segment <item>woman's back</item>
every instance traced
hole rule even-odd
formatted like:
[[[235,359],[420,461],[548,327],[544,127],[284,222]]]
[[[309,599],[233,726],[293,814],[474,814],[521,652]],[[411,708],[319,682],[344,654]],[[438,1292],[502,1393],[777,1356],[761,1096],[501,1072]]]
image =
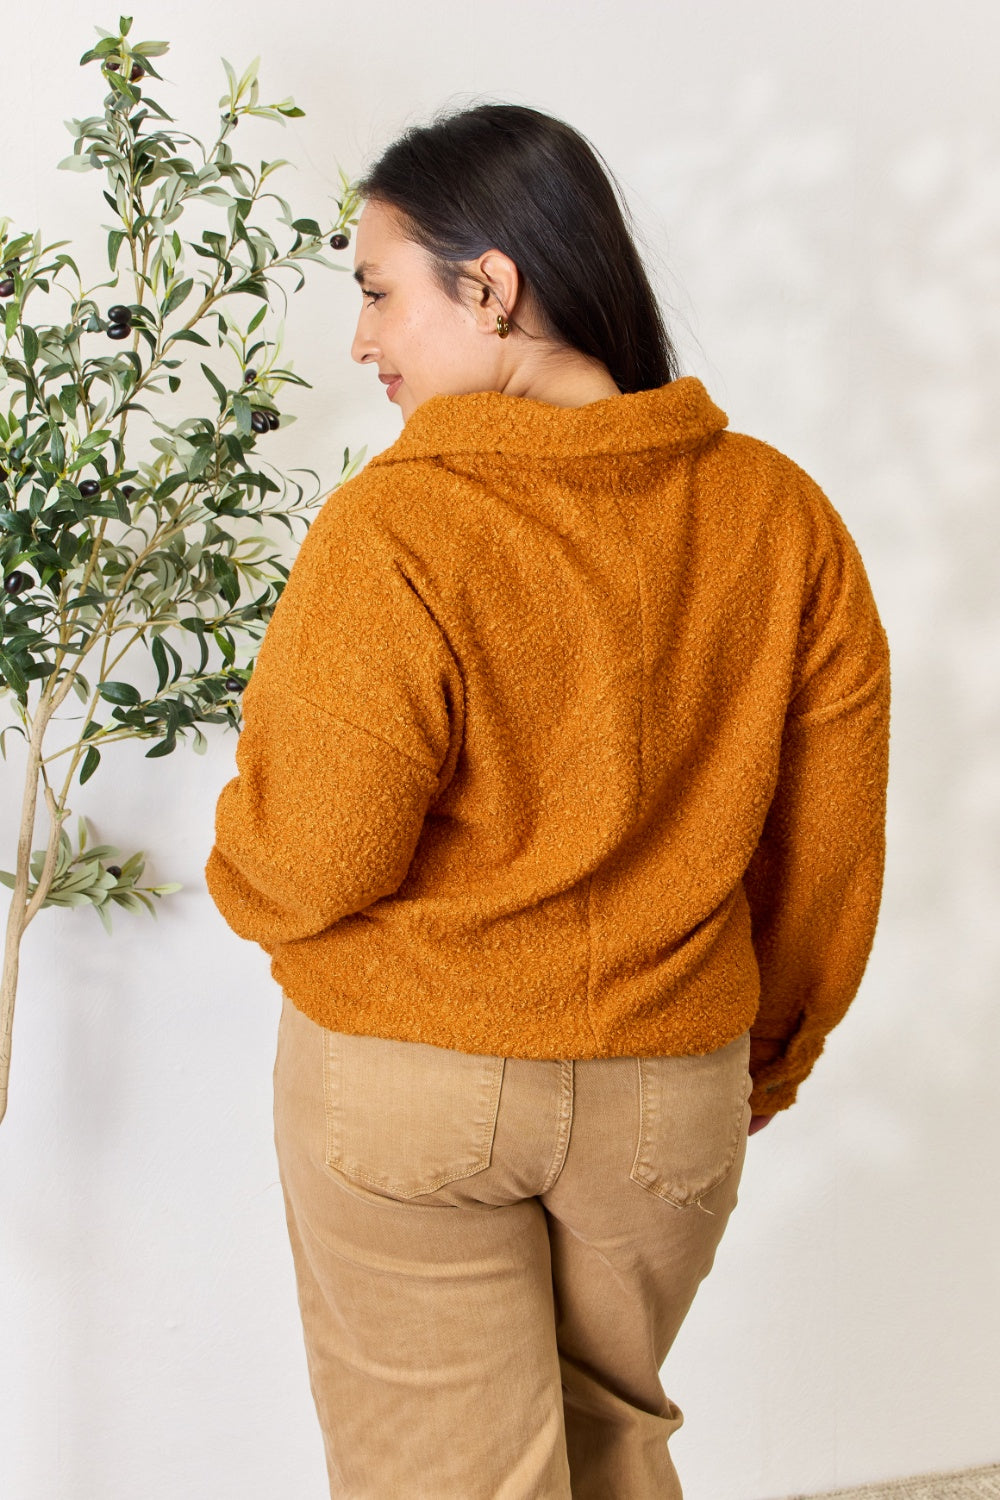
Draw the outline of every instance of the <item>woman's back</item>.
[[[269,807],[221,799],[220,842],[268,877],[266,903],[255,915],[253,887],[216,858],[207,871],[219,907],[271,953],[274,978],[318,1024],[484,1053],[541,1059],[707,1052],[745,1032],[762,1002],[758,1034],[778,1043],[800,1030],[796,1052],[762,1081],[789,1099],[856,990],[874,934],[882,876],[883,777],[857,785],[856,762],[882,734],[888,707],[888,648],[859,556],[835,509],[800,468],[761,441],[725,431],[726,417],[693,377],[571,410],[489,392],[436,398],[421,405],[397,440],[327,502],[301,547],[245,699],[250,718],[240,746],[264,765]],[[297,720],[302,712],[316,715],[339,752],[320,756]],[[794,829],[781,821],[791,797],[799,808]],[[303,867],[310,872],[308,897],[295,899]],[[385,788],[373,821],[372,789]]]

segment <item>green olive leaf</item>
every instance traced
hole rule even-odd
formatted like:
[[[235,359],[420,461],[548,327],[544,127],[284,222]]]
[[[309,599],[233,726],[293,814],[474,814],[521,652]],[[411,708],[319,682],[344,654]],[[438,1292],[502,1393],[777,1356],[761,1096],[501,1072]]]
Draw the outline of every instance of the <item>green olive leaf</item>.
[[[252,430],[251,419],[251,406],[247,397],[237,393],[232,396],[232,408],[239,436],[249,436]]]

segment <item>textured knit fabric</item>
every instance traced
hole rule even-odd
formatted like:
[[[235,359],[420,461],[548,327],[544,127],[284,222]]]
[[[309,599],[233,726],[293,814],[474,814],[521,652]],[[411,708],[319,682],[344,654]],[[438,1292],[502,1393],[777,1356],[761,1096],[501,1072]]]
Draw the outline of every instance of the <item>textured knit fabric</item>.
[[[765,442],[731,432],[700,381],[688,378],[569,409],[493,391],[432,397],[414,411],[397,440],[325,501],[303,541],[268,626],[244,697],[236,776],[221,789],[205,879],[229,927],[270,954],[272,975],[300,1011],[330,1029],[513,1057],[553,1059],[708,1052],[752,1028],[755,1113],[786,1108],[857,991],[874,937],[883,876],[889,694],[888,645],[859,553],[840,516],[810,476]]]

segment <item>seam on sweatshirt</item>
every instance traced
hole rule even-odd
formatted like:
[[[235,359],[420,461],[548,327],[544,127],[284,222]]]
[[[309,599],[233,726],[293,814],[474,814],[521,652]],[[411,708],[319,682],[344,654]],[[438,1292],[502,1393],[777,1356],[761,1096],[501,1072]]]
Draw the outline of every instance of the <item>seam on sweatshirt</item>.
[[[291,688],[291,694],[330,720],[342,723],[356,730],[392,750],[415,767],[436,781],[438,773],[435,768],[417,759],[368,727],[360,725],[342,715],[332,713],[301,692]]]
[[[642,803],[643,768],[642,741],[644,719],[644,697],[646,689],[645,632],[645,613],[643,605],[642,584],[637,553],[629,533],[623,510],[613,490],[609,490],[609,496],[617,514],[623,539],[631,560],[639,612],[639,678],[637,694],[637,742],[636,747],[638,763],[637,781],[632,816],[634,822]],[[588,951],[586,1001],[588,1023],[595,1042],[599,1044],[600,1038],[594,1019],[592,1004],[593,946],[592,893],[594,874],[591,870],[587,890],[587,921]]]
[[[633,820],[637,815],[642,804],[643,772],[642,739],[644,724],[644,701],[647,684],[645,653],[645,612],[643,598],[642,581],[637,552],[631,538],[622,508],[613,490],[609,490],[609,495],[618,515],[623,537],[631,559],[638,603],[639,621],[639,659],[640,671],[637,696],[638,703],[637,734],[638,771],[635,804],[632,811]]]
[[[824,721],[862,702],[874,693],[888,674],[888,664],[883,664],[860,686],[852,692],[829,704],[799,713],[789,713],[787,722],[806,726]]]

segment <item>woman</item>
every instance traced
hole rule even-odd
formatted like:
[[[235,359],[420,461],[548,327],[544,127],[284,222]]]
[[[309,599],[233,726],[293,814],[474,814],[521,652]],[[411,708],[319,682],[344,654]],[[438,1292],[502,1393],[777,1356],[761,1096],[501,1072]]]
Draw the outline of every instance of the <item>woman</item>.
[[[405,421],[401,436],[326,501],[299,550],[246,689],[236,777],[222,789],[206,880],[229,925],[267,950],[284,997],[275,1074],[276,1139],[314,1396],[325,1440],[331,1495],[379,1500],[641,1500],[681,1495],[666,1442],[682,1420],[658,1374],[734,1208],[748,1132],[788,1106],[859,986],[874,935],[883,871],[889,677],[887,644],[860,556],[838,513],[805,473],[765,443],[733,433],[697,378],[682,377],[611,181],[586,140],[564,123],[525,106],[485,104],[406,131],[364,179],[354,267],[364,299],[351,355],[376,372]]]

